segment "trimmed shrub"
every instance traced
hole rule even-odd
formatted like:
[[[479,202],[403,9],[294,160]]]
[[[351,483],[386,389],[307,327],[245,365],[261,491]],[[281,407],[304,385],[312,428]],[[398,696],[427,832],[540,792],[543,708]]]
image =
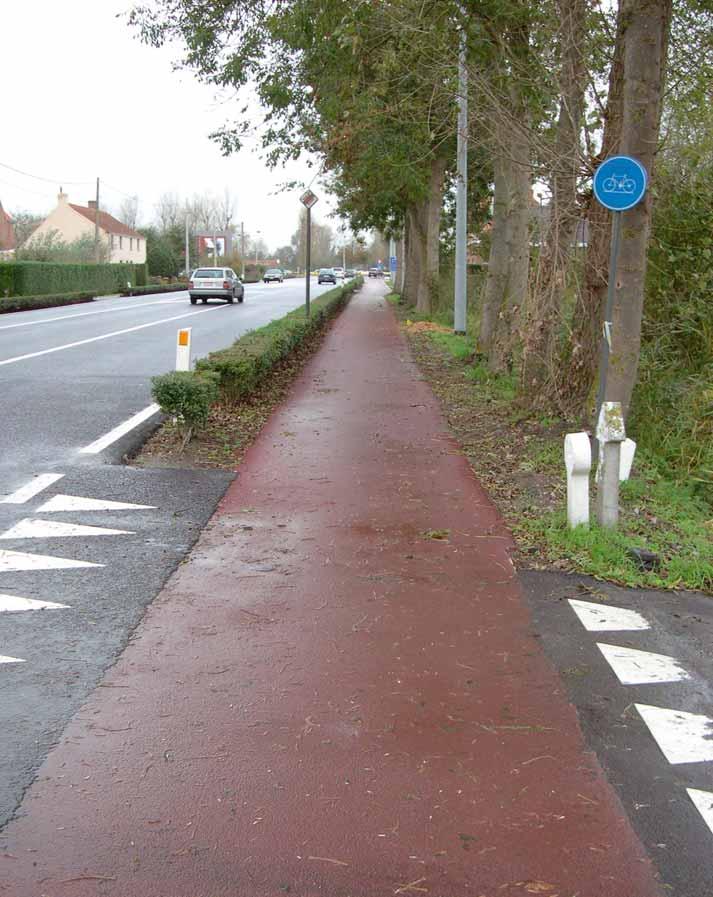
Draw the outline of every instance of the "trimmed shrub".
[[[212,404],[217,401],[219,394],[218,382],[219,378],[215,372],[176,371],[152,377],[152,395],[164,413],[174,416],[182,433],[184,447],[190,439],[194,430],[205,425]]]
[[[7,298],[0,297],[0,314],[12,312],[64,306],[68,305],[93,301],[95,295],[94,291],[82,291],[56,295],[22,296]]]
[[[304,306],[257,330],[247,333],[227,349],[214,352],[197,362],[196,369],[203,372],[211,371],[218,374],[222,394],[229,401],[239,401],[249,395],[269,374],[273,367],[281,361],[319,330],[346,305],[352,293],[362,285],[363,279],[359,277],[322,295],[311,302],[311,315],[307,319]]]
[[[0,295],[4,295],[5,289],[9,289],[10,295],[18,296],[56,295],[71,292],[93,290],[96,295],[114,293],[126,288],[127,281],[134,285],[145,285],[147,281],[146,266],[128,263],[108,264],[75,264],[23,261],[0,264]]]
[[[177,282],[166,284],[150,284],[146,286],[134,287],[130,290],[126,289],[122,290],[120,294],[123,296],[136,296],[156,294],[186,290],[189,288],[187,282]]]

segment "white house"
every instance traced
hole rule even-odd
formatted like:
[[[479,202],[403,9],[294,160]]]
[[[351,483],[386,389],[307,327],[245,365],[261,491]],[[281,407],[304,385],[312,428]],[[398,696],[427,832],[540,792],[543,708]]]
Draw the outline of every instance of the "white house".
[[[144,263],[146,259],[146,241],[144,237],[106,212],[96,209],[96,201],[90,201],[86,207],[67,202],[69,197],[60,189],[57,206],[45,219],[27,241],[28,245],[38,237],[56,231],[64,242],[71,242],[83,236],[93,236],[98,215],[99,237],[109,248],[109,262],[123,262]]]

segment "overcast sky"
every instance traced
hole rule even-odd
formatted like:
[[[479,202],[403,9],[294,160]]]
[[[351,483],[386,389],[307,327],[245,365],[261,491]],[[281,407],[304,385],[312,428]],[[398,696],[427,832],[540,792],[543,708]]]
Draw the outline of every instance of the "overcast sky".
[[[288,169],[268,171],[255,148],[225,159],[207,135],[238,110],[238,103],[216,98],[212,89],[199,84],[190,74],[171,71],[172,52],[145,47],[118,16],[130,7],[130,0],[19,0],[7,2],[0,16],[0,57],[2,61],[0,167],[0,201],[8,212],[24,210],[47,214],[54,206],[60,185],[74,202],[84,204],[93,197],[97,175],[102,181],[101,206],[117,210],[124,194],[138,194],[140,224],[152,220],[154,203],[163,192],[174,192],[183,197],[198,193],[221,194],[227,185],[237,198],[237,219],[252,236],[259,231],[271,250],[288,242],[297,225],[298,193],[276,193],[281,182],[297,178],[310,182],[316,170],[297,162]],[[312,186],[321,197],[314,216],[325,221],[332,207],[318,180]],[[2,166],[9,166],[49,180],[26,177]]]

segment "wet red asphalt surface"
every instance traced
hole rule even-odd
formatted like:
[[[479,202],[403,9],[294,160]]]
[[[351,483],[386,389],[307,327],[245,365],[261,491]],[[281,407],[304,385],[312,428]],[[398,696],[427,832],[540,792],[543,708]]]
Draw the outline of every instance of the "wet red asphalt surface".
[[[150,609],[125,652],[70,725],[46,761],[15,819],[0,836],[0,895],[11,897],[279,897],[375,897],[379,895],[446,897],[655,897],[660,893],[652,867],[594,757],[584,747],[574,711],[534,636],[508,552],[510,542],[496,512],[447,432],[434,397],[420,378],[378,286],[372,284],[353,300],[251,451],[210,526]]]

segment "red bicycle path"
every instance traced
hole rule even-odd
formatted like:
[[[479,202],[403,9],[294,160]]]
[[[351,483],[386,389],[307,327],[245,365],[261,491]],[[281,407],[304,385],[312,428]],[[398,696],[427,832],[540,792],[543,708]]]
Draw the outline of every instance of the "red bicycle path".
[[[448,431],[437,402],[412,361],[381,285],[369,284],[354,298],[252,447],[208,528],[149,609],[126,649],[66,729],[0,840],[0,894],[12,897],[227,897],[425,895],[432,897],[653,897],[662,893],[656,874],[595,758],[585,747],[574,709],[534,635],[509,553],[512,540]]]

